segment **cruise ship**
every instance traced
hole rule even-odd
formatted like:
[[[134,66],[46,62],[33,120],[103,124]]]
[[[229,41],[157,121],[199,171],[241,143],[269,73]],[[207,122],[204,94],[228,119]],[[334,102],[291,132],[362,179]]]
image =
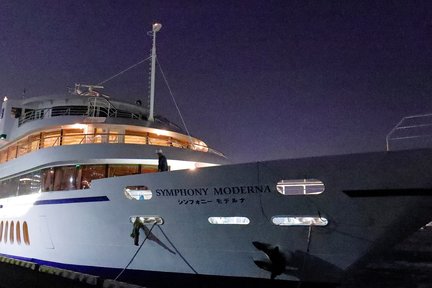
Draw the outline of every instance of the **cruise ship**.
[[[77,85],[72,93],[24,99],[5,97],[1,106],[0,127],[0,255],[141,284],[151,280],[184,279],[221,279],[238,283],[298,283],[302,282],[337,283],[354,270],[432,220],[432,149],[422,149],[392,151],[231,164],[223,154],[209,147],[203,140],[191,136],[181,128],[162,117],[153,115],[153,109],[105,95],[93,85]],[[169,171],[158,172],[158,160],[155,151],[160,149],[167,156]],[[140,223],[141,229],[137,247],[131,235],[134,223]],[[153,26],[154,39],[159,26]]]

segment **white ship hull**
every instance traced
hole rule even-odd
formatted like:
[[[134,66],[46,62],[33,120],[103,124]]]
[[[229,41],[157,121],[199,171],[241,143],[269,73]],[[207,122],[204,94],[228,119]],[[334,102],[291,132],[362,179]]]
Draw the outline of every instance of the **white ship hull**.
[[[200,169],[126,176],[94,180],[91,189],[41,193],[0,199],[0,220],[6,223],[28,223],[29,244],[24,243],[23,233],[19,244],[16,231],[13,244],[4,233],[0,246],[0,254],[77,270],[102,274],[113,278],[125,268],[138,248],[130,236],[132,229],[131,216],[157,216],[163,219],[163,225],[147,224],[147,239],[120,280],[128,280],[128,275],[149,275],[154,272],[271,279],[271,274],[281,280],[316,282],[338,282],[346,273],[384,248],[402,239],[432,219],[432,181],[430,176],[432,150],[415,150],[275,161],[204,168]],[[325,191],[318,195],[283,195],[276,191],[276,184],[283,179],[318,179],[324,183]],[[272,217],[280,215],[291,216],[317,216],[329,220],[326,226],[279,226],[272,223]],[[126,186],[147,186],[152,192],[151,200],[137,201],[128,199],[123,192]],[[247,217],[250,222],[246,225],[217,225],[209,223],[209,217]],[[277,255],[269,258],[270,251],[278,251]],[[140,245],[146,237],[141,230]]]

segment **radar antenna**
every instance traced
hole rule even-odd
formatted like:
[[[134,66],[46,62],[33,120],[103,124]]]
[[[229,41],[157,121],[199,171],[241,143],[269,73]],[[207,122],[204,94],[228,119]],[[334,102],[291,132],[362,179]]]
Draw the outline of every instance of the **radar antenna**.
[[[73,92],[74,95],[84,96],[88,96],[95,97],[102,96],[106,98],[109,98],[109,96],[103,94],[93,89],[102,89],[105,87],[98,85],[93,85],[79,84],[75,84],[75,88]],[[87,89],[83,91],[82,87],[83,88]]]

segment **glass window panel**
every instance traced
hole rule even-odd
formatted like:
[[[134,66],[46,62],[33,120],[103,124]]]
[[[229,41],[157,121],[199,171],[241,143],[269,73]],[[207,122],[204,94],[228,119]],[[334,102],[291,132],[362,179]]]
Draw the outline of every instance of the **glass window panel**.
[[[42,190],[43,192],[52,191],[54,190],[54,169],[52,168],[48,169],[44,169],[42,172]]]
[[[2,150],[0,153],[0,163],[3,163],[7,161],[7,150]]]
[[[60,145],[60,131],[54,131],[52,132],[43,132],[42,135],[42,140],[41,147],[47,148],[45,147],[51,147]]]
[[[64,167],[57,167],[56,166],[55,171],[54,190],[57,191],[69,190],[73,190],[77,189],[76,184],[76,178],[77,168],[74,166],[66,166]]]
[[[40,139],[40,135],[39,133],[35,135],[31,135],[29,138],[30,147],[29,147],[31,151],[35,151],[39,149]]]
[[[125,143],[130,144],[147,144],[147,134],[146,132],[142,132],[126,130],[125,135]]]
[[[17,156],[20,156],[25,154],[29,152],[29,144],[28,139],[26,139],[19,142],[18,141],[17,148]]]
[[[9,223],[10,222],[6,221],[4,233],[4,242],[7,243],[8,241],[8,237]]]
[[[16,225],[16,236],[17,244],[21,244],[21,233],[20,226],[20,222],[18,221]]]
[[[63,145],[71,145],[80,144],[84,143],[84,137],[85,137],[84,133],[84,129],[63,129],[62,144]]]
[[[39,172],[33,172],[35,173],[30,173],[20,176],[18,182],[19,180],[18,187],[18,195],[26,195],[40,192],[41,188],[41,176]]]
[[[284,195],[305,195],[320,194],[326,189],[322,181],[315,179],[294,179],[292,180],[281,180],[277,183],[276,187],[278,192]]]
[[[109,133],[108,140],[109,143],[119,143],[119,137],[118,132],[114,131],[110,131]]]
[[[8,161],[16,158],[17,150],[17,146],[15,145],[11,146],[7,149],[7,159]]]
[[[10,228],[10,243],[13,244],[14,242],[14,227],[15,229],[14,225],[14,221],[11,221]]]
[[[170,137],[166,136],[149,133],[149,139],[148,143],[151,145],[167,146],[171,146]]]
[[[139,174],[139,165],[135,164],[131,164],[129,165],[109,165],[108,172],[108,177],[115,177],[128,175]]]
[[[106,173],[107,165],[85,165],[81,166],[81,178],[80,189],[87,189],[91,187],[91,181],[97,179],[105,178],[106,177]]]
[[[13,179],[8,179],[1,182],[0,186],[1,192],[0,196],[1,198],[5,198],[13,196],[17,196],[18,183],[18,179],[16,178],[11,178]]]
[[[141,174],[150,173],[158,172],[158,166],[156,165],[140,165],[141,167],[141,172],[140,172]]]
[[[24,221],[23,226],[23,230],[24,242],[26,245],[30,245],[30,240],[28,228],[28,225],[26,221]]]
[[[325,226],[329,223],[327,219],[323,217],[313,216],[275,216],[273,217],[272,218],[272,223],[279,226]]]
[[[140,200],[138,201],[150,200],[152,197],[152,191],[147,188],[149,187],[143,186],[127,186],[124,190],[124,192],[127,198],[131,200]]]
[[[238,216],[234,217],[209,217],[208,219],[209,223],[214,224],[218,224],[237,225],[247,225],[251,222],[250,221],[247,217],[241,217]]]

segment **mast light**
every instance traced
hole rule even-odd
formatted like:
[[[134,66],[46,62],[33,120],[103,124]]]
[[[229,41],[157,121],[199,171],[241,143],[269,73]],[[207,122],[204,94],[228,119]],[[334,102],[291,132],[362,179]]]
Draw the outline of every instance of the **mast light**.
[[[162,27],[162,24],[158,23],[154,23],[152,26],[152,31],[155,32],[159,32]]]

